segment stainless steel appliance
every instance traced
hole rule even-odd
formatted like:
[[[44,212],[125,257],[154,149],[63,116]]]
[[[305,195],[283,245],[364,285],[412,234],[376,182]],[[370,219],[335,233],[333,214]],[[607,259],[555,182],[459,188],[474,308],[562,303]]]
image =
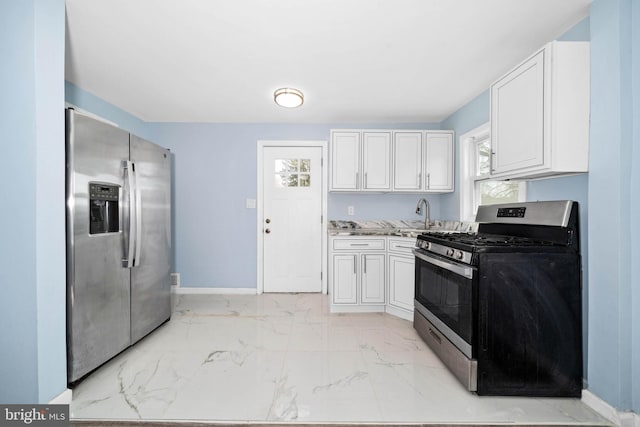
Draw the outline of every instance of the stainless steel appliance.
[[[152,331],[170,317],[170,286],[171,206],[170,159],[168,150],[115,127],[67,108],[66,114],[67,276],[67,339],[68,383],[74,383],[96,368]]]
[[[478,233],[425,233],[418,236],[414,253],[416,258],[414,327],[425,341],[468,389],[482,395],[561,396],[580,396],[582,385],[581,261],[579,248],[578,203],[570,201],[553,201],[480,206],[476,217]]]

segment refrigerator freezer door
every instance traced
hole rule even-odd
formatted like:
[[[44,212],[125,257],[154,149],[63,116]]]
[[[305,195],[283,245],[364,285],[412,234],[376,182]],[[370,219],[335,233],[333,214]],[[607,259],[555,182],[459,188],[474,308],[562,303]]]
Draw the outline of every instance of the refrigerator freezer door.
[[[68,379],[70,383],[79,379],[130,345],[130,271],[122,266],[125,226],[127,219],[128,198],[123,185],[123,162],[129,156],[129,133],[67,109],[67,321]],[[101,214],[99,204],[110,198],[115,199],[109,204],[118,206],[117,225],[112,223],[108,229],[96,234],[90,230],[90,221],[96,222]]]
[[[169,151],[131,134],[131,161],[135,166],[136,184],[140,202],[138,206],[137,219],[141,227],[140,240],[135,243],[137,248],[135,266],[131,271],[131,334],[132,342],[138,341],[169,318],[171,313],[170,274],[171,228],[170,222],[171,212],[171,172]]]

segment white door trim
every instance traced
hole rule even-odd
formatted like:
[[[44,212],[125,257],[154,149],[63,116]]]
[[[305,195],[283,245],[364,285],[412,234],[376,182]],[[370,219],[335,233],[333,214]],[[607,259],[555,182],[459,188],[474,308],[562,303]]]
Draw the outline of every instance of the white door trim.
[[[264,249],[263,244],[264,235],[263,232],[264,225],[262,224],[264,195],[263,194],[263,169],[264,147],[320,147],[322,151],[322,200],[321,204],[323,222],[321,226],[322,234],[321,238],[322,244],[322,257],[321,262],[322,282],[322,293],[327,295],[327,277],[328,273],[327,266],[327,223],[328,171],[328,166],[327,162],[328,150],[328,142],[324,140],[257,140],[257,199],[256,203],[257,213],[256,221],[257,225],[257,285],[256,294],[262,294],[264,289],[263,274]]]

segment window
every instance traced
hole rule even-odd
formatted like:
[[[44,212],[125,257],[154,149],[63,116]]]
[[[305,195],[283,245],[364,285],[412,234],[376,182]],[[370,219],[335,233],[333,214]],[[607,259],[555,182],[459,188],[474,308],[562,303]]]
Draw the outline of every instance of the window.
[[[491,156],[490,127],[488,122],[460,137],[461,152],[461,221],[474,221],[478,205],[526,201],[526,183],[518,181],[508,181],[492,180],[490,176],[491,168]]]

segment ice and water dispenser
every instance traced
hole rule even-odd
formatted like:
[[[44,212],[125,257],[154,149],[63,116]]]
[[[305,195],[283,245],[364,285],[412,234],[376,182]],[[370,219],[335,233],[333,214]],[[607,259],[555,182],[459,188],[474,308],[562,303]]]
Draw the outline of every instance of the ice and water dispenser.
[[[118,232],[120,228],[119,219],[119,186],[100,183],[89,183],[90,224],[90,234],[98,234],[114,232]]]

